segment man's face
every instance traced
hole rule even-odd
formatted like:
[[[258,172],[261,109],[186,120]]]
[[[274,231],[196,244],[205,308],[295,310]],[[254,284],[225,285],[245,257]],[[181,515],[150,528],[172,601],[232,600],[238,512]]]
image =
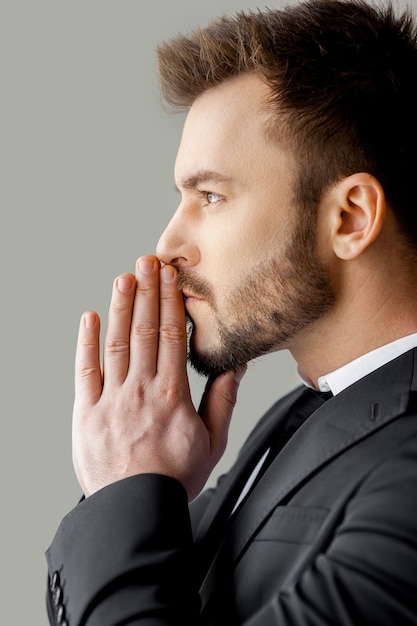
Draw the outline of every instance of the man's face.
[[[227,82],[205,93],[192,106],[186,120],[176,162],[175,177],[182,199],[176,213],[160,239],[156,253],[163,262],[175,264],[179,271],[179,285],[184,294],[186,311],[192,323],[190,346],[190,362],[201,373],[210,374],[236,368],[254,358],[271,351],[291,346],[291,340],[324,314],[335,299],[328,274],[318,260],[315,250],[315,226],[304,223],[293,201],[293,188],[296,177],[296,167],[290,153],[266,138],[265,130],[267,118],[263,105],[269,90],[259,78],[247,75]]]

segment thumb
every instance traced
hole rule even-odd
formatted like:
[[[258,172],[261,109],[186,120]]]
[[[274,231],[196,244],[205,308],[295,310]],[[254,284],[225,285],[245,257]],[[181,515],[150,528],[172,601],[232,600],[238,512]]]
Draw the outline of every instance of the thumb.
[[[214,381],[209,380],[200,407],[199,413],[205,424],[211,438],[212,451],[220,458],[224,451],[227,443],[227,436],[234,407],[236,403],[239,386],[248,366],[245,365],[235,371],[228,371],[217,377]]]

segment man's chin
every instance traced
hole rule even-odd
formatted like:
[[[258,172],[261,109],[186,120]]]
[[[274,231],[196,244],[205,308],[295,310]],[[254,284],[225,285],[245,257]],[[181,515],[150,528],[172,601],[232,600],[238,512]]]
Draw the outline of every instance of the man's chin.
[[[187,319],[188,349],[188,361],[191,367],[200,375],[206,377],[214,377],[219,375],[228,369],[227,365],[218,353],[217,353],[212,349],[207,349],[201,345],[202,341],[190,316],[188,314]]]
[[[227,371],[233,371],[246,364],[246,360],[239,361],[241,360],[236,359],[235,355],[229,352],[227,354],[217,353],[198,352],[197,350],[191,349],[188,355],[188,361],[191,366],[198,374],[202,376],[214,378]]]
[[[206,377],[215,377],[219,375],[225,371],[225,369],[215,364],[204,355],[200,355],[193,351],[188,356],[188,361],[192,368],[200,375]]]
[[[188,361],[192,368],[199,374],[206,377],[215,377],[227,371],[235,371],[252,359],[251,351],[247,349],[239,349],[239,343],[236,337],[231,341],[219,336],[218,338],[211,336],[214,345],[209,344],[207,336],[200,336],[193,323],[189,317],[187,321],[188,331]],[[236,345],[237,350],[233,349]]]

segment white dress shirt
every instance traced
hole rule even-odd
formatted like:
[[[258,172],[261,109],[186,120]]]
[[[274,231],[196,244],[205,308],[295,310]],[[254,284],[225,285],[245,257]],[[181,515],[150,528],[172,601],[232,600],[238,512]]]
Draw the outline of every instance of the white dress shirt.
[[[406,352],[417,347],[417,332],[385,345],[374,350],[355,359],[349,363],[330,373],[319,377],[318,384],[320,391],[330,391],[335,395],[339,393],[352,384]]]
[[[417,333],[414,333],[378,348],[355,359],[349,363],[330,373],[319,377],[318,384],[320,391],[326,392],[330,391],[335,395],[345,389],[352,384],[394,359],[417,346]],[[248,493],[254,482],[269,452],[269,447],[260,459],[249,478],[238,499],[232,512],[233,513]],[[311,384],[304,380],[303,381],[306,386],[311,387]]]

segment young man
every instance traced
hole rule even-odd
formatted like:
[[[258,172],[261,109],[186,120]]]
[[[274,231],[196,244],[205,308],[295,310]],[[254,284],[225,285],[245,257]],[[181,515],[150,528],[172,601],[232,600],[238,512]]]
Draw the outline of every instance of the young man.
[[[417,624],[417,218],[415,188],[417,129],[417,34],[409,14],[396,16],[391,8],[373,8],[359,0],[312,0],[282,11],[243,13],[166,44],[159,50],[162,88],[167,101],[188,111],[174,172],[182,202],[158,244],[157,255],[139,258],[135,275],[125,273],[115,280],[104,349],[104,372],[99,369],[99,316],[88,311],[81,320],[76,362],[76,395],[74,411],[74,466],[85,497],[63,521],[48,552],[49,574],[48,605],[50,622],[72,626],[161,625],[388,625]],[[248,361],[268,351],[290,349],[306,384],[279,401],[258,424],[231,470],[214,489],[200,492],[224,449],[238,386]],[[188,386],[186,314],[190,320],[189,359],[209,380],[199,412],[192,405]],[[317,391],[332,392],[327,400]]]

